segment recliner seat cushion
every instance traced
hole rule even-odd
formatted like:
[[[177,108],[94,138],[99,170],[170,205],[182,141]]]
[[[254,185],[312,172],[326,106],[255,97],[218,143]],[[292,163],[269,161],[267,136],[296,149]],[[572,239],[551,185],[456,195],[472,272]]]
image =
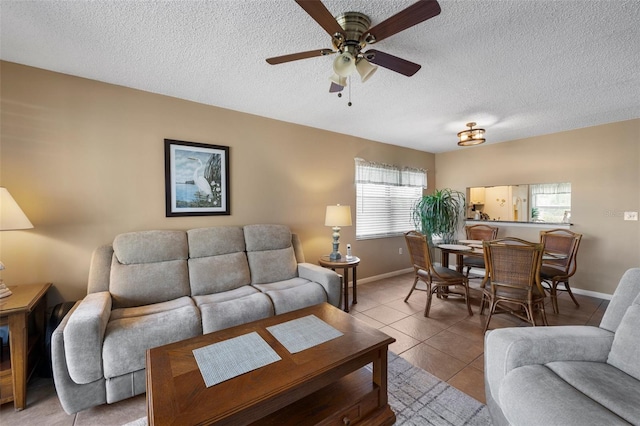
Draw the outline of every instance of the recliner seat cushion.
[[[202,329],[200,313],[197,307],[191,301],[190,305],[151,314],[138,316],[126,316],[110,321],[107,325],[102,351],[104,376],[108,379],[146,368],[145,363],[146,350],[155,347],[190,338],[202,334]]]
[[[507,420],[512,424],[522,426],[557,425],[568,426],[599,425],[629,425],[626,421],[608,409],[600,405],[565,381],[546,366],[537,364],[524,366],[514,369],[506,375],[501,384],[499,392],[499,403]]]
[[[558,376],[576,389],[604,407],[630,422],[640,421],[640,383],[632,377],[618,369],[606,363],[594,362],[560,361],[546,364],[546,366]]]
[[[277,315],[317,304],[322,303],[327,301],[327,295],[324,289],[320,284],[300,278],[265,284],[254,285],[268,295],[273,302],[276,316]]]
[[[262,293],[256,293],[240,298],[225,301],[217,303],[211,303],[200,305],[202,319],[203,333],[205,334],[231,327],[237,325],[269,317],[274,315],[274,309],[271,301],[268,296]]]
[[[209,294],[191,297],[198,307],[205,304],[214,303],[218,303],[230,300],[237,299],[254,294],[260,292],[259,290],[249,285],[247,285],[235,289],[223,292]]]

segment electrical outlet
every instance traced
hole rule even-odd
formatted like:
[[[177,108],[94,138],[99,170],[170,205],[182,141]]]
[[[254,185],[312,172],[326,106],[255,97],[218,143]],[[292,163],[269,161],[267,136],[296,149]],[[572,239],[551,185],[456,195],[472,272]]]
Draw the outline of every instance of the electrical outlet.
[[[401,246],[398,250],[398,254],[401,255],[403,254],[403,249]]]
[[[627,221],[638,221],[638,212],[636,211],[625,211],[624,214],[624,220]]]

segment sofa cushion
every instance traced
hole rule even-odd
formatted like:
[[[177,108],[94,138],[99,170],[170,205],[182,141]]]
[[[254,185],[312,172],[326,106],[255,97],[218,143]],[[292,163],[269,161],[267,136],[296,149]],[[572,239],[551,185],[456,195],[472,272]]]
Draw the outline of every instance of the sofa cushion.
[[[113,249],[119,263],[127,265],[132,264],[151,263],[182,259],[186,260],[188,256],[187,234],[182,231],[141,231],[121,234],[115,237],[113,244]]]
[[[292,246],[292,235],[289,228],[285,225],[265,224],[259,224],[257,225],[248,225],[243,227],[247,252],[271,250],[287,248]]]
[[[566,382],[546,366],[537,364],[523,366],[515,369],[507,374],[501,384],[499,392],[499,402],[505,416],[510,424],[526,426],[555,425],[571,426],[596,425],[627,425],[628,423],[608,409],[602,406]]]
[[[191,292],[191,296],[196,296],[227,291],[250,284],[251,280],[246,254],[242,252],[197,258],[193,258],[188,261]]]
[[[127,316],[110,321],[107,325],[102,352],[104,371],[104,377],[108,379],[146,368],[145,363],[146,350],[155,347],[190,338],[202,334],[202,329],[200,313],[192,301],[190,304],[174,309],[138,316]],[[155,307],[149,307],[150,312]]]
[[[268,295],[272,300],[275,310],[275,314],[277,315],[310,306],[326,302],[327,300],[327,295],[324,289],[320,284],[299,278],[272,283],[256,285],[256,287]]]
[[[251,284],[257,284],[268,283],[290,279],[297,276],[297,262],[292,244],[292,236],[288,227],[281,225],[250,225],[244,227],[247,255],[251,273]]]
[[[212,303],[200,305],[202,317],[202,326],[204,334],[209,333],[230,327],[269,317],[274,315],[274,309],[270,299],[265,294],[259,293],[254,294],[237,299],[228,300],[218,303]]]
[[[114,308],[121,308],[145,305],[163,302],[189,295],[190,291],[187,260],[176,260],[153,263],[132,264],[128,265],[120,264],[115,255],[111,266],[110,289]]]
[[[186,306],[192,306],[195,304],[190,297],[181,297],[180,298],[165,302],[128,308],[112,309],[109,321],[113,321],[118,319],[125,318],[140,317],[153,314],[180,308]]]
[[[193,296],[192,298],[196,304],[196,306],[200,306],[205,304],[214,303],[218,303],[243,297],[258,293],[261,291],[251,286],[247,285],[235,289],[223,292],[209,294],[197,296]]]
[[[114,253],[111,266],[109,290],[112,295],[114,308],[130,307],[164,302],[184,296],[188,296],[190,291],[187,264],[188,251],[187,234],[181,231],[142,231],[117,235],[113,244]]]
[[[557,361],[546,365],[549,369],[576,389],[624,419],[632,423],[640,420],[640,382],[616,368],[606,363],[594,362],[587,362]]]
[[[623,371],[638,380],[640,380],[640,305],[635,302],[628,308],[617,329],[609,356],[607,362]]]
[[[245,243],[243,231],[242,227],[223,226],[218,227],[212,227],[187,230],[189,253],[189,257],[192,258],[215,256],[245,251]]]

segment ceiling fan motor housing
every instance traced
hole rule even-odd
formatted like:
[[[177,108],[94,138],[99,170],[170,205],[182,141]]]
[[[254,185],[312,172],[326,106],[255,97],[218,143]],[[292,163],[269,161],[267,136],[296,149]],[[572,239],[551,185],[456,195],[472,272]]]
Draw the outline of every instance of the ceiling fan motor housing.
[[[366,33],[370,27],[371,21],[369,17],[359,12],[346,12],[336,17],[336,21],[344,29],[344,38],[342,34],[335,34],[333,37],[333,42],[335,49],[341,52],[348,51],[355,57],[359,54],[361,49],[365,47],[366,42],[360,42],[362,35]]]

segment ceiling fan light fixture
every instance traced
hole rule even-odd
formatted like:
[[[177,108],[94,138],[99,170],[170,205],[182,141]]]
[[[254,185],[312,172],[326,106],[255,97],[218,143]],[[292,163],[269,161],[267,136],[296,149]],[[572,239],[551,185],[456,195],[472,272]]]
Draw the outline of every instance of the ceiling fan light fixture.
[[[375,73],[378,68],[377,66],[373,65],[369,62],[363,57],[356,62],[356,69],[360,76],[363,83],[365,82]]]
[[[336,57],[333,63],[333,69],[336,74],[341,77],[346,77],[351,75],[356,68],[355,59],[353,55],[350,52],[346,51]]]
[[[338,75],[339,74],[334,74],[328,79],[334,83],[340,86],[345,87],[347,86],[347,77],[343,77]]]
[[[470,122],[465,125],[470,128],[457,133],[459,139],[458,144],[460,146],[471,146],[481,144],[487,140],[484,137],[485,130],[480,128],[472,128],[478,124],[474,122]]]

